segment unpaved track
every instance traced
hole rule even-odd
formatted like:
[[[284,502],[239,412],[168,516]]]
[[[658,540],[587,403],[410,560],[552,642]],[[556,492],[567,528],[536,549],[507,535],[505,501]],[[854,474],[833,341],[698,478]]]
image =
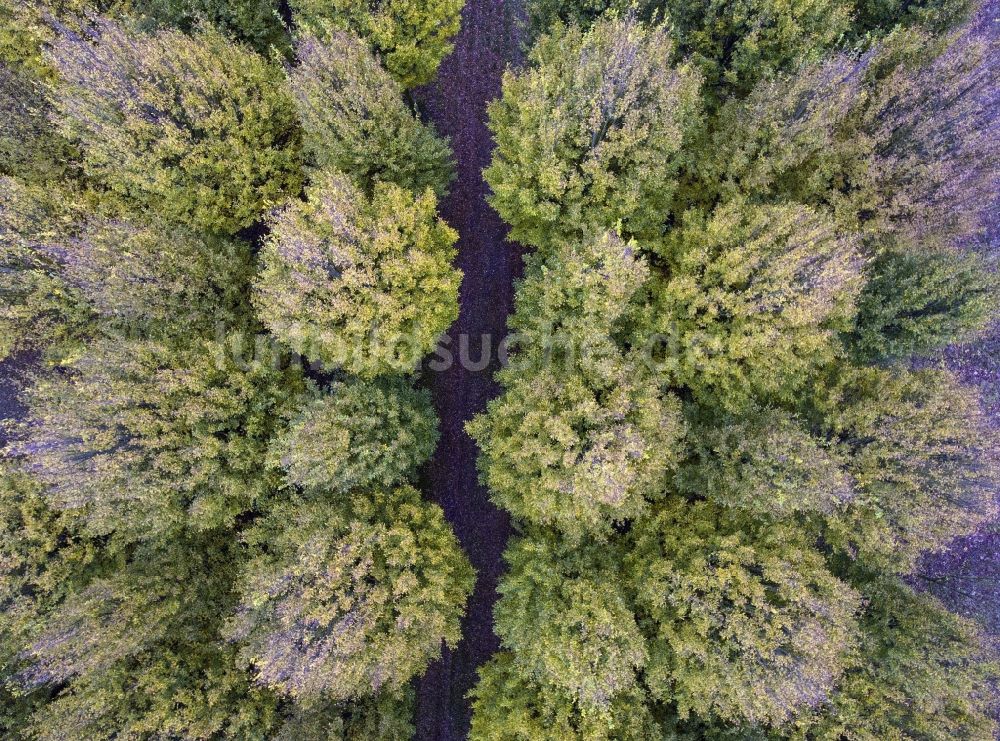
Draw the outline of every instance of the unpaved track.
[[[460,33],[455,40],[455,51],[443,62],[436,82],[418,95],[425,114],[451,142],[457,163],[457,178],[452,184],[450,196],[441,204],[442,215],[459,233],[457,265],[465,272],[460,295],[460,315],[444,343],[457,360],[445,371],[426,370],[425,379],[441,419],[441,442],[423,474],[425,495],[440,504],[477,571],[477,583],[466,612],[461,643],[432,665],[418,683],[417,738],[436,741],[466,738],[470,713],[466,694],[476,682],[475,670],[499,647],[492,629],[492,610],[496,597],[496,585],[503,566],[502,553],[511,530],[507,516],[490,502],[487,491],[478,483],[475,462],[478,449],[464,431],[465,422],[485,408],[486,402],[500,392],[491,377],[496,369],[496,349],[512,307],[513,284],[521,269],[520,253],[506,241],[506,229],[485,200],[488,190],[480,174],[490,160],[493,143],[486,125],[486,104],[499,95],[502,72],[509,61],[517,60],[517,7],[499,0],[466,0]],[[491,337],[493,363],[479,371],[459,363],[462,335],[467,338],[465,355],[478,367],[485,335]]]

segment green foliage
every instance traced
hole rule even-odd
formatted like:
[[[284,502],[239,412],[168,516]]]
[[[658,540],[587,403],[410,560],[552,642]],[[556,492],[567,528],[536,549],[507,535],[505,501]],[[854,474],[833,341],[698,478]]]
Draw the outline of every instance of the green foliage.
[[[816,409],[821,416],[820,431],[838,444],[858,494],[845,510],[826,517],[825,540],[834,547],[870,566],[908,571],[922,551],[943,549],[952,539],[972,532],[994,514],[993,496],[998,476],[995,438],[986,423],[974,390],[960,385],[948,370],[894,371],[870,368],[849,370],[817,388]]]
[[[867,165],[863,212],[865,230],[881,241],[917,249],[927,245],[944,246],[977,234],[989,219],[997,194],[996,170],[1000,163],[997,111],[1000,99],[1000,55],[996,50],[996,39],[973,25],[948,36],[944,45],[923,34],[902,34],[900,42],[886,44],[875,64],[877,73],[858,124],[861,134],[870,138],[875,146]],[[906,48],[923,42],[930,50]]]
[[[320,373],[331,394],[323,394],[260,328],[252,300],[256,239],[267,211],[302,192],[304,159],[296,100],[279,65],[226,38],[233,36],[263,50],[284,44],[282,23],[267,0],[33,1],[22,5],[0,0],[0,353],[45,349],[44,364],[25,379],[28,416],[15,426],[0,478],[0,729],[3,738],[404,739],[411,737],[414,693],[406,683],[440,652],[442,640],[454,646],[474,574],[440,511],[402,483],[435,447],[437,422],[429,397],[398,377],[373,381]],[[436,218],[434,190],[442,191],[450,174],[449,150],[400,101],[400,89],[356,41],[336,59],[347,76],[335,122],[320,118],[321,138],[340,127],[338,156],[355,171],[329,176],[347,196],[337,204],[355,215],[326,259],[325,280],[352,269],[333,310],[348,313],[355,336],[368,340],[372,315],[414,334],[423,353],[456,315],[459,274],[450,267],[456,234]],[[257,638],[273,638],[279,662],[300,651],[309,686],[322,688],[305,702],[283,681],[268,682]],[[336,622],[348,636],[324,665],[312,652]],[[291,302],[330,298],[295,281],[286,285]],[[298,606],[306,617],[299,637],[279,625]],[[368,359],[380,375],[413,369],[388,359]],[[289,254],[317,267],[292,228]],[[321,67],[312,95],[326,96],[334,73]],[[120,24],[91,12],[109,8],[137,16]],[[269,567],[278,582],[262,588]],[[151,26],[185,30],[142,33]]]
[[[846,328],[860,284],[861,261],[852,239],[842,236],[823,214],[797,204],[759,208],[735,201],[721,206],[707,218],[697,211],[687,213],[681,227],[668,233],[657,250],[665,264],[665,277],[655,286],[642,331],[660,336],[666,349],[659,368],[668,380],[691,389],[697,400],[734,411],[744,408],[754,397],[793,402],[815,367],[837,354],[836,330]]]
[[[144,223],[94,218],[82,226],[79,235],[45,248],[60,263],[62,280],[85,299],[88,307],[107,326],[122,332],[154,336],[183,338],[207,335],[218,326],[237,326],[247,312],[246,289],[253,271],[252,261],[247,246],[235,240],[202,235],[185,227],[143,218]]]
[[[451,265],[457,233],[436,216],[436,199],[430,189],[417,197],[396,185],[378,184],[369,198],[340,173],[329,171],[307,190],[306,201],[294,201],[275,218],[271,235],[262,252],[263,265],[253,298],[261,319],[277,337],[295,351],[330,368],[341,367],[364,378],[413,371],[421,357],[434,348],[438,338],[458,316],[457,295],[462,273]]]
[[[850,27],[853,5],[840,0],[709,0],[664,0],[663,5],[678,42],[679,54],[690,57],[703,72],[709,97],[748,93],[757,81],[781,70],[793,68],[800,61],[812,59],[835,45]]]
[[[744,416],[700,414],[688,437],[695,452],[676,477],[679,488],[693,497],[705,497],[720,505],[743,510],[758,518],[787,518],[797,513],[822,512],[832,513],[836,507],[853,497],[853,481],[841,468],[841,462],[826,441],[811,435],[803,421],[776,409],[754,408]]]
[[[370,191],[376,181],[389,182],[419,193],[430,186],[441,197],[452,175],[451,153],[446,143],[437,137],[432,127],[419,121],[404,103],[399,86],[358,39],[347,33],[333,32],[326,41],[310,36],[301,37],[296,50],[300,64],[290,72],[290,87],[295,98],[304,131],[304,145],[312,165],[339,170]]]
[[[491,165],[484,174],[494,193],[490,202],[511,227],[511,239],[542,248],[559,237],[578,239],[592,231],[620,227],[627,236],[659,235],[664,212],[673,194],[683,134],[698,123],[698,76],[685,67],[676,69],[671,65],[672,45],[667,28],[646,29],[633,20],[605,19],[586,32],[574,27],[557,27],[532,48],[529,67],[519,75],[508,71],[503,78],[503,97],[489,106],[490,123],[497,145]]]
[[[544,686],[551,685],[573,699],[585,713],[607,712],[616,696],[636,689],[638,673],[647,661],[646,647],[616,570],[620,557],[613,549],[601,547],[572,549],[560,545],[555,538],[543,535],[529,536],[512,542],[505,555],[509,568],[498,590],[502,596],[495,607],[495,629],[504,647],[511,651],[515,662],[525,674]]]
[[[129,552],[115,570],[90,580],[51,611],[26,649],[29,665],[18,677],[27,686],[71,682],[33,716],[29,736],[42,739],[77,738],[110,739],[123,735],[140,737],[158,734],[187,738],[263,736],[275,713],[275,697],[251,686],[248,676],[236,669],[232,649],[217,641],[221,618],[232,607],[231,578],[236,555],[232,539],[215,532],[148,542]]]
[[[210,231],[233,233],[258,221],[266,209],[301,187],[300,133],[293,99],[284,86],[280,70],[248,50],[231,44],[217,31],[206,30],[190,36],[168,30],[152,35],[138,34],[107,20],[98,21],[93,41],[68,31],[57,39],[48,57],[61,76],[53,95],[62,133],[82,146],[84,170],[129,205],[150,210],[166,218]]]
[[[31,182],[46,182],[62,177],[66,172],[72,152],[67,143],[56,134],[48,119],[50,110],[42,82],[27,72],[16,69],[0,62],[0,175],[14,175]]]
[[[474,741],[641,741],[665,737],[663,729],[651,711],[642,692],[638,690],[623,691],[604,712],[583,711],[572,699],[553,687],[535,682],[518,666],[510,652],[501,651],[479,670],[479,682],[472,692],[473,710],[470,738]]]
[[[871,156],[872,141],[849,124],[862,95],[863,70],[855,57],[837,53],[817,62],[803,65],[793,73],[761,81],[745,98],[728,100],[718,111],[713,131],[698,148],[702,156],[696,166],[698,175],[691,198],[701,200],[746,198],[758,203],[788,200],[816,207],[830,208],[847,230],[856,231],[858,199],[853,193],[856,181],[864,179],[864,165]]]
[[[855,33],[869,33],[877,35],[890,31],[898,25],[923,25],[937,32],[944,31],[964,19],[975,5],[969,0],[858,0],[855,6],[856,15],[854,25]]]
[[[402,689],[400,693],[382,692],[371,699],[347,704],[337,703],[325,703],[307,707],[297,706],[294,714],[285,721],[274,736],[272,741],[307,741],[329,739],[341,741],[409,741],[414,735],[413,719],[414,715],[415,695],[414,689],[410,686]]]
[[[230,640],[245,643],[240,656],[255,669],[259,681],[295,698],[340,700],[367,696],[383,688],[397,691],[440,653],[442,640],[452,647],[459,638],[459,621],[475,575],[438,507],[421,501],[417,490],[406,486],[353,496],[337,507],[324,500],[293,502],[276,507],[271,516],[248,534],[250,545],[263,551],[246,564],[240,582],[241,603],[227,630]]]
[[[980,234],[994,196],[997,149],[990,131],[995,127],[996,61],[986,50],[988,42],[964,31],[943,45],[922,32],[898,33],[859,60],[842,55],[801,69],[797,74],[759,85],[745,101],[731,101],[724,106],[691,195],[771,201],[788,199],[831,211],[839,229],[863,234],[863,250],[873,257],[852,342],[861,360],[902,357],[962,340],[986,325],[995,301],[985,260],[954,248]]]
[[[513,349],[520,354],[519,365],[530,365],[549,360],[563,363],[568,368],[577,367],[588,376],[598,377],[613,370],[618,349],[614,343],[614,336],[626,321],[629,309],[651,277],[648,261],[639,254],[635,242],[626,243],[614,233],[610,232],[576,242],[558,243],[544,253],[529,259],[525,279],[520,285],[515,299],[516,311],[508,323],[517,341]]]
[[[404,89],[431,82],[441,62],[453,48],[449,41],[459,30],[463,0],[290,0],[297,24],[312,34],[321,35],[334,29],[352,32],[366,41],[378,56],[386,69]]]
[[[31,456],[31,468],[48,487],[47,498],[58,508],[79,510],[94,533],[118,532],[123,538],[152,538],[188,525],[200,531],[232,524],[234,517],[260,504],[279,484],[279,471],[262,467],[270,438],[281,429],[308,388],[297,367],[281,367],[272,356],[243,357],[253,352],[252,338],[240,333],[219,339],[196,341],[184,348],[153,340],[100,339],[60,377],[39,381],[29,394],[33,424],[26,450]]]
[[[652,633],[645,681],[652,696],[676,704],[681,719],[693,712],[698,716],[763,726],[783,724],[796,712],[822,701],[837,679],[854,631],[854,614],[860,602],[855,592],[828,572],[821,557],[796,528],[774,524],[762,527],[703,501],[693,504],[670,500],[653,517],[635,526],[635,545],[625,564],[639,605]]]
[[[497,375],[506,392],[467,426],[482,450],[479,462],[483,477],[497,503],[528,522],[554,526],[571,538],[607,534],[614,522],[630,519],[646,511],[649,500],[661,496],[664,475],[677,464],[683,428],[678,400],[662,388],[639,353],[623,354],[611,336],[630,299],[644,283],[649,270],[631,246],[610,234],[573,246],[565,245],[548,260],[534,263],[518,293],[517,309],[509,324],[521,341],[512,365]]]
[[[861,360],[870,361],[904,358],[933,351],[950,343],[969,339],[995,316],[998,308],[997,275],[991,261],[974,252],[925,248],[918,251],[887,252],[879,256],[871,267],[871,276],[859,298],[856,326],[849,339],[852,350]]]
[[[22,652],[40,615],[61,598],[95,561],[93,546],[80,538],[75,517],[70,513],[54,512],[46,506],[42,486],[16,463],[6,460],[0,466],[0,610],[3,614],[0,628],[0,734],[13,739],[26,726],[32,713],[49,699],[47,688],[31,690],[18,686],[12,677],[22,664]]]
[[[73,195],[58,188],[27,184],[10,177],[0,176],[0,359],[21,350],[70,341],[85,330],[91,318],[83,297],[67,286],[52,252],[45,249],[45,245],[61,243],[72,235],[75,208],[71,201]]]
[[[273,47],[282,48],[287,46],[287,37],[275,0],[146,0],[137,7],[142,13],[159,23],[189,32],[206,23],[211,24],[231,36],[252,46],[265,54]]]
[[[852,662],[826,707],[806,716],[795,725],[807,738],[843,738],[860,741],[903,741],[907,739],[993,739],[997,726],[987,713],[989,685],[986,680],[995,680],[995,666],[990,667],[977,625],[951,614],[931,596],[914,593],[910,588],[890,579],[864,584],[868,607],[861,621],[861,638]]]
[[[528,537],[512,544],[496,615],[503,650],[483,671],[474,697],[473,738],[987,738],[991,732],[975,682],[986,676],[973,639],[961,622],[918,597],[869,589],[870,575],[912,571],[919,555],[975,530],[995,513],[997,446],[971,391],[945,372],[864,367],[937,348],[980,329],[996,307],[992,263],[971,251],[995,220],[989,210],[996,201],[997,59],[987,10],[976,24],[942,38],[925,31],[898,30],[867,53],[823,55],[853,33],[849,3],[665,3],[678,49],[655,44],[669,32],[617,19],[615,2],[529,4],[529,22],[538,26],[558,16],[586,28],[603,9],[612,10],[586,30],[554,24],[532,50],[528,70],[505,78],[503,98],[490,111],[498,151],[486,175],[513,238],[533,248],[510,325],[518,341],[512,363],[497,374],[504,393],[467,427],[480,445],[482,479]],[[706,76],[704,113],[664,85],[673,61],[688,54]],[[598,156],[606,132],[627,131],[608,166]],[[617,118],[605,117],[602,104],[622,90],[628,103]],[[662,412],[682,398],[687,418]],[[638,17],[651,17],[654,8],[633,4]]]
[[[289,483],[308,490],[341,493],[374,485],[388,486],[408,476],[431,455],[437,443],[437,419],[428,392],[411,388],[404,380],[370,382],[354,381],[332,385],[324,394],[305,407],[272,449],[272,454],[284,469]]]
[[[676,462],[683,429],[679,403],[672,395],[660,391],[640,363],[622,364],[598,383],[591,383],[580,373],[561,374],[550,369],[538,370],[530,375],[501,377],[506,393],[489,404],[486,412],[467,426],[482,450],[480,465],[484,481],[490,488],[494,501],[520,518],[536,524],[553,526],[574,540],[588,535],[607,536],[613,524],[646,513],[650,500],[662,497],[662,480]]]
[[[43,57],[42,52],[44,46],[52,41],[55,35],[48,19],[54,17],[66,22],[68,16],[78,15],[86,11],[92,4],[87,0],[0,0],[0,63],[24,73],[29,77],[51,80],[56,74]]]
[[[619,17],[631,13],[645,21],[657,18],[662,21],[662,0],[526,0],[525,5],[528,27],[534,37],[549,31],[557,21],[568,26],[573,24],[586,30],[605,13]]]

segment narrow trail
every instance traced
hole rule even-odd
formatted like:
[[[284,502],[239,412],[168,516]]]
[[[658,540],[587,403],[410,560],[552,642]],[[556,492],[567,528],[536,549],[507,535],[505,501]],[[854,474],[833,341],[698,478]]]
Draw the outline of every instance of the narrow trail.
[[[499,647],[491,625],[497,582],[503,568],[502,553],[511,530],[507,515],[490,503],[487,491],[479,484],[476,467],[477,447],[464,431],[464,424],[500,392],[492,378],[497,366],[497,344],[504,335],[513,300],[513,284],[521,269],[520,252],[506,241],[506,228],[485,200],[488,190],[481,173],[490,160],[493,142],[486,124],[486,104],[499,95],[503,69],[518,56],[516,0],[467,0],[453,53],[443,62],[436,82],[418,96],[426,115],[443,135],[450,137],[457,164],[457,177],[441,207],[442,216],[459,232],[457,265],[465,272],[460,294],[460,315],[441,345],[455,357],[447,371],[428,370],[424,375],[441,420],[441,441],[423,476],[424,492],[442,508],[477,571],[477,581],[463,624],[463,640],[430,667],[417,684],[417,739],[443,741],[467,737],[471,709],[465,696],[476,682],[476,669]],[[483,368],[484,351],[489,353],[491,362]]]

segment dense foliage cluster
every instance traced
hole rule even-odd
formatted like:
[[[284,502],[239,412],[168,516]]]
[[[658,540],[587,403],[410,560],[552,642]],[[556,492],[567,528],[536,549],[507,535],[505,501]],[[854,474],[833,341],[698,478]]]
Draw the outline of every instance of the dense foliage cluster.
[[[191,37],[172,30],[150,35],[135,35],[116,23],[100,19],[86,34],[68,31],[59,37],[49,55],[64,84],[57,87],[54,97],[61,132],[81,143],[84,171],[131,206],[148,209],[180,222],[211,231],[235,232],[257,221],[266,209],[301,187],[301,133],[292,97],[283,83],[281,72],[263,58],[228,42],[218,31],[204,30]]]
[[[299,24],[313,34],[322,35],[338,30],[348,31],[366,41],[376,54],[387,71],[406,89],[431,81],[441,61],[452,49],[449,39],[458,31],[464,0],[288,0]]]
[[[376,180],[420,192],[429,186],[441,197],[451,176],[450,151],[429,126],[420,122],[403,102],[398,85],[359,40],[343,32],[333,32],[325,42],[310,36],[302,38],[297,48],[299,64],[292,72],[290,82],[304,130],[304,145],[310,161],[315,167],[339,169],[368,190]]]
[[[436,445],[438,421],[427,393],[412,386],[417,362],[456,315],[459,273],[451,267],[455,234],[435,213],[450,172],[449,148],[405,106],[402,92],[361,40],[338,30],[334,45],[283,69],[279,53],[293,48],[277,3],[213,1],[30,3],[20,15],[4,0],[0,14],[0,321],[3,357],[35,358],[23,395],[28,417],[12,433],[0,471],[0,733],[4,738],[401,739],[413,733],[411,678],[456,640],[474,574],[440,508],[423,500],[411,482]],[[331,363],[327,348],[341,339],[357,345],[353,363]],[[339,91],[343,107],[319,109],[317,99]],[[411,346],[374,351],[395,333]],[[437,57],[420,62],[424,78],[433,74]],[[313,37],[304,37],[299,50],[320,48]]]
[[[633,22],[621,27],[602,23],[586,34],[577,27],[556,28],[551,35],[543,37],[531,51],[531,66],[520,75],[509,71],[504,78],[504,96],[490,107],[490,118],[497,144],[496,154],[485,175],[493,191],[492,205],[511,227],[511,238],[540,248],[561,236],[578,238],[589,230],[613,228],[620,221],[628,234],[645,235],[656,231],[655,215],[670,203],[670,184],[685,130],[696,124],[697,76],[685,67],[676,69],[669,64],[674,43],[664,27],[647,31]]]
[[[997,732],[989,707],[997,670],[978,628],[917,587],[920,562],[996,516],[1000,440],[975,391],[936,361],[942,348],[975,337],[997,316],[996,211],[1000,198],[1000,41],[996,3],[961,0],[528,0],[529,52],[522,67],[508,69],[488,118],[497,149],[484,175],[492,204],[528,253],[510,321],[510,362],[496,375],[501,392],[466,428],[479,445],[481,479],[515,523],[494,614],[500,649],[482,668],[473,695],[472,739],[987,739]],[[442,512],[415,487],[438,442],[438,417],[416,373],[458,314],[457,234],[437,213],[455,168],[447,142],[419,114],[412,89],[431,81],[458,27],[463,0],[0,0],[0,358],[25,363],[24,418],[5,427],[0,486],[0,737],[15,739],[404,739],[413,735],[414,678],[456,642],[475,574]]]
[[[1000,47],[993,5],[952,31],[945,19],[961,19],[959,4],[869,4],[859,11],[844,2],[552,3],[528,3],[537,40],[525,69],[508,72],[489,120],[498,145],[487,174],[496,207],[518,239],[532,247],[509,324],[517,340],[511,363],[497,374],[503,394],[467,426],[480,445],[482,479],[521,530],[508,549],[494,617],[502,649],[480,672],[471,729],[475,739],[806,738],[989,738],[993,731],[986,694],[992,665],[975,627],[909,586],[906,577],[926,551],[939,551],[993,517],[1000,472],[995,431],[983,414],[976,393],[942,368],[915,369],[910,359],[972,336],[996,315],[997,293],[993,259],[982,235],[997,198]],[[860,41],[850,53],[835,48],[844,37]]]
[[[436,215],[436,199],[430,190],[417,194],[393,184],[377,184],[370,198],[344,174],[331,170],[320,174],[306,192],[306,201],[294,201],[274,219],[270,236],[261,254],[262,267],[253,299],[262,320],[279,339],[298,352],[331,368],[341,367],[363,377],[409,372],[435,345],[439,336],[457,317],[457,295],[462,273],[451,265],[457,234]]]

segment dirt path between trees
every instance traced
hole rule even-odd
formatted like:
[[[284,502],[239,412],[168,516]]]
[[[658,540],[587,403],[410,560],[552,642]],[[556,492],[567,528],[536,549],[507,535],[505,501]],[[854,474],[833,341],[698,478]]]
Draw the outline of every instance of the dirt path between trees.
[[[467,0],[453,53],[443,62],[436,82],[417,96],[426,115],[443,135],[450,137],[457,164],[457,177],[441,207],[442,215],[459,233],[457,265],[465,272],[460,295],[460,315],[443,342],[456,361],[445,371],[426,370],[425,377],[441,420],[441,441],[423,476],[425,495],[440,504],[477,571],[477,583],[466,612],[461,643],[433,664],[417,684],[417,739],[443,741],[466,738],[471,710],[465,695],[476,683],[476,669],[499,647],[491,625],[498,578],[503,568],[502,553],[510,532],[509,518],[489,501],[488,493],[478,482],[475,464],[478,449],[464,431],[464,424],[500,392],[492,377],[497,367],[496,350],[512,308],[513,284],[521,269],[520,253],[506,242],[506,228],[485,200],[488,190],[480,174],[490,160],[493,142],[486,125],[486,104],[499,95],[501,77],[506,64],[518,58],[517,5],[499,0]],[[478,371],[486,347],[484,338],[489,337],[492,363]],[[462,355],[472,363],[458,362]]]

